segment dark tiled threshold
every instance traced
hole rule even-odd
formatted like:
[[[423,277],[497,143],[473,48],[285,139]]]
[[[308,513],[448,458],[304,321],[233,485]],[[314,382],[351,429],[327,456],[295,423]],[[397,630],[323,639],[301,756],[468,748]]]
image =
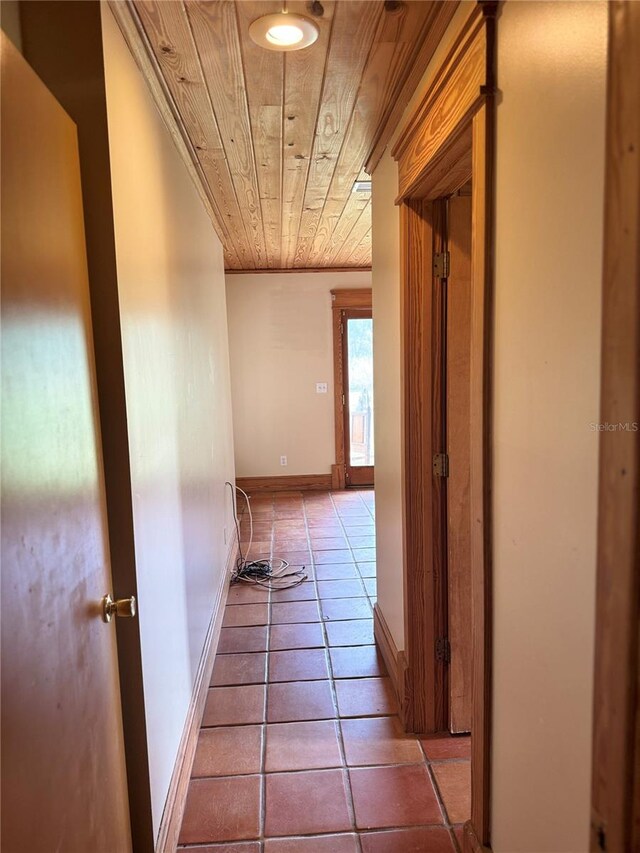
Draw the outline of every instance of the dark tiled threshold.
[[[253,497],[254,545],[251,555],[286,559],[294,566],[306,566],[308,581],[293,590],[273,592],[243,584],[231,588],[197,749],[180,838],[180,847],[206,853],[455,853],[461,849],[461,825],[469,817],[470,785],[469,738],[406,736],[402,730],[391,685],[374,644],[372,614],[376,591],[373,491],[329,493],[283,493]],[[241,538],[245,547],[249,536],[248,515],[242,514]]]

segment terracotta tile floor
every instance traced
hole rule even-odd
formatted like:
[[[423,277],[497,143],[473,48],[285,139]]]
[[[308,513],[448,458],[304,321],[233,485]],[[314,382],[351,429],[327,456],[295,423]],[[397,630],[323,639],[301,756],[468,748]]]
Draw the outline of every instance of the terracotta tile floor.
[[[468,818],[470,805],[470,739],[440,735],[419,738],[403,734],[392,686],[374,645],[372,611],[376,593],[375,566],[374,495],[372,491],[331,493],[286,493],[253,496],[254,542],[251,557],[283,557],[296,566],[306,566],[308,580],[295,589],[269,594],[260,588],[236,584],[230,592],[195,758],[180,839],[181,848],[209,853],[453,853],[460,850],[461,824]],[[241,538],[245,547],[249,536],[248,515],[242,514]]]

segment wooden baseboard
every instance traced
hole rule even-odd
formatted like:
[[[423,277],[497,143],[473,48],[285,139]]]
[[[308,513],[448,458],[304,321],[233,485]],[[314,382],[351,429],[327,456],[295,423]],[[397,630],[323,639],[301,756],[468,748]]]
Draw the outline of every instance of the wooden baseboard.
[[[464,826],[463,833],[463,853],[491,853],[491,847],[482,844],[479,839],[472,821],[468,821]]]
[[[242,477],[236,479],[236,485],[248,493],[291,491],[328,490],[332,489],[332,474],[311,474],[309,475],[298,475],[263,477]]]
[[[346,485],[345,478],[345,474],[344,465],[336,464],[331,466],[332,490],[344,490]]]
[[[399,651],[379,606],[377,602],[374,606],[374,618],[373,622],[375,639],[383,658],[397,696],[400,710],[400,715],[404,723],[406,672],[407,666],[404,651]]]
[[[238,554],[238,543],[234,532],[234,539],[229,550],[224,574],[221,582],[194,683],[193,691],[180,744],[178,751],[156,844],[156,853],[175,853],[178,841],[197,742],[216,652],[229,588],[229,579]]]

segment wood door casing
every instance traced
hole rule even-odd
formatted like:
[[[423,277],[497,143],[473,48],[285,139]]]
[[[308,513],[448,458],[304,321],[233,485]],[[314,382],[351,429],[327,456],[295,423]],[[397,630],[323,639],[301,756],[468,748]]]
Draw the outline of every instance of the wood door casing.
[[[453,196],[448,201],[448,248],[450,256],[450,268],[447,285],[447,396],[447,451],[449,459],[449,476],[447,482],[448,635],[451,653],[449,676],[449,727],[452,734],[471,731],[472,699],[471,564],[470,493],[470,370],[471,348],[471,196]]]
[[[590,850],[618,853],[640,849],[640,433],[635,429],[600,432],[596,617],[593,712],[593,748],[590,835]],[[603,282],[603,308],[600,422],[640,424],[640,167],[640,4],[617,1],[609,4],[609,31]]]
[[[348,341],[348,321],[356,319],[372,319],[372,309],[344,309],[341,313],[342,333],[342,414],[344,426],[345,485],[349,487],[364,486],[374,486],[374,466],[354,466],[351,462],[351,445],[352,441],[351,428],[351,416],[349,394],[349,364]]]
[[[114,625],[101,620],[101,599],[111,586],[100,437],[99,433],[77,138],[74,124],[6,37],[2,34],[2,365],[2,565],[2,847],[14,853],[48,853],[52,848],[70,853],[127,853],[131,843]]]

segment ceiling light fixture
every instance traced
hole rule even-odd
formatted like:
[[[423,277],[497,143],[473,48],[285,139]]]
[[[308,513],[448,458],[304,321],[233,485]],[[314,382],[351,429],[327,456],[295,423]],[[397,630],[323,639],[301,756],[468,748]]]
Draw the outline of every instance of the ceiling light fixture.
[[[249,35],[255,43],[264,48],[276,51],[288,51],[299,50],[309,46],[317,40],[319,31],[315,22],[301,15],[287,13],[286,2],[281,12],[263,16],[253,21],[249,27]]]

